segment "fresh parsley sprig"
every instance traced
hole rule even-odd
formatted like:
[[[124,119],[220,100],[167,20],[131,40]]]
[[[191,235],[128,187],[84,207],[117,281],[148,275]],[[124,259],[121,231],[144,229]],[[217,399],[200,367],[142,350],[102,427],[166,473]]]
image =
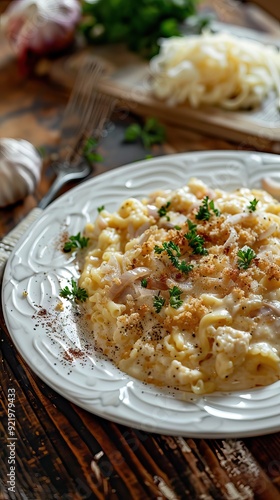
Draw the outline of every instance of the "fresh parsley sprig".
[[[172,241],[164,241],[161,247],[157,245],[155,245],[154,250],[156,254],[162,254],[165,250],[172,263],[176,268],[177,266],[177,257],[180,257],[181,253],[179,247]]]
[[[169,290],[170,302],[170,306],[176,309],[177,309],[183,304],[183,300],[181,300],[182,289],[181,291],[179,288],[180,287],[175,286]]]
[[[143,288],[147,288],[148,282],[147,278],[143,278],[141,281],[141,285]]]
[[[183,304],[183,300],[181,298],[182,291],[179,287],[175,286],[173,286],[169,291],[169,303],[172,308],[177,309]],[[160,295],[160,291],[154,298],[153,306],[154,306],[156,312],[159,313],[164,305],[166,301],[164,297]]]
[[[171,204],[171,201],[169,201],[164,205],[163,205],[158,209],[158,213],[159,217],[161,217],[166,216],[169,220],[171,219],[167,216],[167,212]]]
[[[259,201],[255,197],[249,204],[248,206],[247,204],[247,207],[250,213],[254,212],[255,210],[256,212],[257,205]]]
[[[168,255],[169,259],[175,268],[186,274],[190,272],[193,268],[192,264],[187,264],[186,261],[180,261],[179,258],[181,256],[181,252],[179,247],[173,241],[169,241],[167,242],[163,242],[162,246],[161,247],[157,245],[153,248],[156,254],[160,254],[165,251],[166,251],[167,255]]]
[[[137,123],[133,123],[127,127],[124,138],[126,142],[132,143],[140,140],[143,144],[145,148],[149,148],[155,144],[164,144],[166,137],[166,133],[165,128],[156,118],[150,117],[145,122],[143,126]]]
[[[184,273],[184,274],[188,274],[189,272],[193,270],[193,265],[191,264],[187,264],[186,261],[182,260],[183,261],[180,261],[178,268],[178,270]]]
[[[193,223],[188,219],[187,222],[189,230],[189,232],[184,235],[193,251],[193,254],[205,255],[209,255],[207,250],[204,246],[205,241],[203,237],[199,236],[197,233],[197,225]]]
[[[83,302],[85,302],[88,297],[87,291],[83,288],[79,287],[73,278],[71,278],[71,284],[72,288],[69,288],[69,286],[66,286],[62,289],[61,290],[59,295],[64,298],[69,300],[73,300]]]
[[[160,312],[162,308],[165,303],[165,298],[160,295],[156,295],[154,298],[153,306],[154,306],[156,312],[158,313]]]
[[[79,248],[77,249],[81,249],[85,248],[88,245],[89,239],[90,238],[82,237],[80,231],[77,235],[73,235],[69,237],[69,240],[65,242],[63,249],[64,252],[70,252],[74,249]]]
[[[237,252],[237,255],[239,258],[237,262],[238,267],[245,270],[248,269],[252,262],[252,261],[256,256],[255,252],[249,247],[245,246]]]
[[[221,215],[220,214],[219,210],[215,207],[214,202],[213,200],[209,201],[209,197],[207,196],[206,195],[202,202],[195,217],[196,219],[200,220],[204,220],[208,221],[213,214],[217,216]]]

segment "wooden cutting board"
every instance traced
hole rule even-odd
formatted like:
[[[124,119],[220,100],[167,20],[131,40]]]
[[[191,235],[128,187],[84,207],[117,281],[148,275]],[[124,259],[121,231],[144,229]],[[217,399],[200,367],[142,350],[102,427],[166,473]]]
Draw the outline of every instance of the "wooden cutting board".
[[[201,107],[196,109],[186,105],[181,105],[172,107],[154,97],[151,90],[149,64],[134,54],[127,51],[124,47],[115,45],[90,48],[85,49],[63,59],[51,64],[49,70],[49,77],[54,81],[68,88],[72,87],[79,67],[87,56],[95,57],[103,61],[106,66],[106,76],[98,83],[98,89],[104,93],[116,98],[118,106],[130,112],[144,116],[152,116],[181,129],[190,129],[205,134],[232,141],[239,144],[241,148],[252,146],[261,151],[269,150],[276,153],[280,153],[280,112],[277,108],[276,94],[272,93],[266,100],[261,107],[251,111],[228,111],[215,107]]]

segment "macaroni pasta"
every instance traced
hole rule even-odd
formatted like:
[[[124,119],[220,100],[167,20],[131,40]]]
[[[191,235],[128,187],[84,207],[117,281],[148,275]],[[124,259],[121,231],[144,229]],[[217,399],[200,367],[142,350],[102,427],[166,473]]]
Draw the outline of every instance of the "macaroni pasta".
[[[216,391],[238,390],[271,384],[280,377],[280,206],[266,191],[243,188],[230,193],[217,189],[213,190],[197,179],[191,179],[187,185],[176,190],[157,191],[142,201],[132,198],[125,200],[114,214],[102,209],[93,224],[86,225],[85,232],[91,243],[87,253],[79,285],[87,290],[86,310],[92,325],[96,347],[106,355],[123,371],[140,380],[160,386],[166,386],[200,394]]]

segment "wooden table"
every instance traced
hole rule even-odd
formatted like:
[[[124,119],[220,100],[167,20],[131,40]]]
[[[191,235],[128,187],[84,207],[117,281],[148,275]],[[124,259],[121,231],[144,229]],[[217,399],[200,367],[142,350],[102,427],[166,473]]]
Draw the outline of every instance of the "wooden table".
[[[54,499],[70,500],[94,499],[202,499],[227,500],[252,499],[275,500],[280,498],[280,432],[276,434],[242,439],[196,439],[168,436],[143,432],[119,425],[93,415],[66,400],[41,381],[30,369],[13,345],[1,316],[1,354],[0,377],[1,382],[0,431],[0,498],[49,500]],[[61,117],[68,95],[64,89],[36,77],[22,79],[18,73],[15,59],[8,46],[1,39],[0,50],[0,137],[22,137],[45,149],[48,155],[57,150]],[[139,145],[128,145],[123,143],[123,134],[127,125],[139,118],[132,116],[124,116],[118,111],[112,118],[107,137],[101,143],[99,149],[105,160],[95,167],[94,175],[144,157],[147,152]],[[153,155],[186,151],[236,149],[249,149],[248,147],[201,135],[197,132],[169,129],[166,145],[153,147]],[[54,174],[46,161],[41,181],[35,193],[14,206],[0,210],[0,236],[4,235],[22,219],[46,192],[52,181]],[[7,424],[8,398],[15,395],[16,423],[16,493],[8,492],[9,459],[11,454],[7,439]],[[244,6],[238,10],[239,18],[233,2],[212,2],[221,16],[239,23],[256,25],[261,21]]]

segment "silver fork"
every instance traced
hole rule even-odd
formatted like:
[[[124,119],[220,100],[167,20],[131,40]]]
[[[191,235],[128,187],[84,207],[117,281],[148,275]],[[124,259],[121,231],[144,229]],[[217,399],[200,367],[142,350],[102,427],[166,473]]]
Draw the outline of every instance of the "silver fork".
[[[47,193],[40,201],[36,207],[11,231],[0,242],[0,279],[2,274],[7,260],[14,247],[19,239],[28,229],[33,222],[41,215],[44,208],[49,204],[64,185],[69,182],[86,178],[90,174],[92,167],[84,160],[82,160],[82,152],[85,140],[91,136],[98,140],[101,136],[106,122],[113,110],[115,102],[111,97],[102,94],[95,89],[95,85],[104,72],[104,68],[100,62],[94,59],[85,62],[79,73],[65,110],[64,116],[62,122],[62,129],[66,132],[67,126],[71,125],[71,120],[74,120],[74,135],[72,127],[71,136],[75,140],[69,142],[67,153],[64,159],[59,161],[54,165],[57,175],[52,185]]]
[[[44,209],[53,200],[56,195],[65,184],[71,181],[84,179],[90,174],[92,167],[82,156],[84,144],[89,137],[94,137],[97,141],[102,134],[106,122],[113,110],[115,102],[114,99],[99,92],[95,88],[99,78],[104,74],[105,68],[97,59],[88,58],[82,66],[77,77],[74,87],[64,113],[61,128],[64,136],[63,141],[67,143],[67,148],[63,152],[65,158],[53,163],[53,167],[56,173],[56,178],[46,195],[42,198],[38,204],[39,208]],[[70,139],[67,135],[67,130],[70,130]]]
[[[53,200],[55,196],[65,184],[71,181],[84,179],[89,175],[92,170],[92,166],[81,156],[84,145],[87,138],[92,137],[98,140],[102,134],[106,122],[112,112],[114,105],[114,100],[110,97],[94,91],[94,105],[90,105],[91,109],[89,115],[88,127],[83,126],[78,135],[78,137],[74,148],[69,150],[68,155],[65,159],[53,164],[53,167],[57,175],[47,194],[42,198],[38,204],[39,209],[44,209]]]

